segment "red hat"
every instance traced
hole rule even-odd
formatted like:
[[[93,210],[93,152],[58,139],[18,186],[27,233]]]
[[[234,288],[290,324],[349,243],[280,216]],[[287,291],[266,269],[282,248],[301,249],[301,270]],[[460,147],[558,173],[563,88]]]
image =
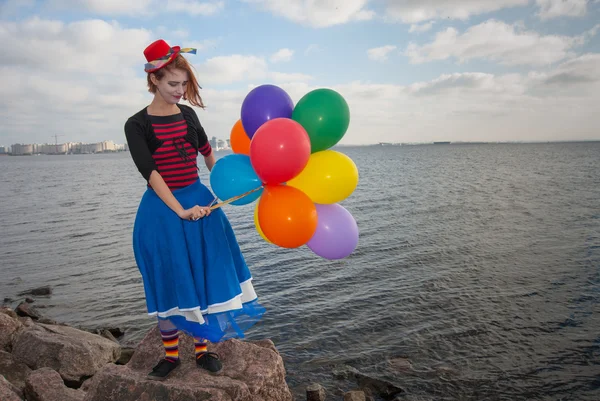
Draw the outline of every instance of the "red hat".
[[[182,49],[178,46],[170,47],[163,39],[159,39],[147,46],[144,52],[145,57],[148,62],[145,66],[144,70],[149,73],[156,71],[172,62],[179,53],[189,53],[196,54],[196,48],[186,48]]]

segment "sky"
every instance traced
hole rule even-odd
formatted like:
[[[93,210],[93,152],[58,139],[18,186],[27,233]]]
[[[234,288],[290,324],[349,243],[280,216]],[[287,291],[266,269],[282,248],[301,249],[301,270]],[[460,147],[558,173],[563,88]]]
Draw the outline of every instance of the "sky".
[[[185,56],[195,67],[206,109],[196,111],[209,137],[229,138],[231,129],[240,116],[241,104],[250,90],[262,84],[276,84],[287,92],[295,102],[316,88],[331,88],[344,97],[350,107],[350,125],[340,144],[350,145],[383,142],[480,141],[537,141],[600,140],[600,0],[97,0],[1,0],[0,5],[0,50],[3,60],[0,66],[0,146],[16,143],[54,143],[56,134],[59,142],[98,142],[106,139],[125,144],[124,121],[153,100],[146,86],[144,48],[156,39],[164,39],[172,46],[197,47],[197,54]]]

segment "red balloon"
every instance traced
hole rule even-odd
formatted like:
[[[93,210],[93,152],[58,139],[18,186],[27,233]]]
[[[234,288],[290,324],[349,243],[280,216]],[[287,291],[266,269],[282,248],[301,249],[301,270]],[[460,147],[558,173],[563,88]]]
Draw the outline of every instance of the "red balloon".
[[[293,178],[301,172],[307,164],[311,153],[310,139],[305,129],[297,122],[288,118],[274,118],[260,126],[253,136],[250,146],[250,157],[251,163],[258,177],[266,184],[278,184],[283,183]]]

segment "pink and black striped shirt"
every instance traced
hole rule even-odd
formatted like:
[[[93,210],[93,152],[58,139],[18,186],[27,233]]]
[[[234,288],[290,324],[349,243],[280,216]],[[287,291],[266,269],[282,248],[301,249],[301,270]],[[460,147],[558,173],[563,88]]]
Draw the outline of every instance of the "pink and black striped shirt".
[[[157,139],[161,141],[162,145],[152,153],[152,157],[156,165],[157,169],[171,190],[182,188],[195,182],[198,178],[197,157],[199,153],[205,156],[210,155],[212,149],[206,137],[200,138],[198,145],[198,150],[184,138],[188,130],[187,124],[182,114],[167,116],[150,116],[153,130]]]

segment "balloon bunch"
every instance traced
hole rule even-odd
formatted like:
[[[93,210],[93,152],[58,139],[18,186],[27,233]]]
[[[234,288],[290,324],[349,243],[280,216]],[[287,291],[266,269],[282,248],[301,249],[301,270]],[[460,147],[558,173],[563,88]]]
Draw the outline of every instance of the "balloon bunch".
[[[244,205],[258,200],[254,209],[254,221],[257,231],[266,242],[285,248],[295,248],[305,245],[315,254],[327,259],[341,259],[352,253],[358,244],[358,229],[355,219],[339,202],[347,198],[357,188],[359,176],[356,165],[348,156],[330,148],[339,142],[347,131],[350,119],[348,105],[340,94],[330,89],[316,89],[303,96],[295,106],[289,95],[280,87],[273,85],[261,85],[250,91],[243,101],[240,118],[233,126],[230,137],[233,153],[218,160],[211,172],[210,179],[212,190],[221,199],[228,199],[251,192],[234,201],[231,205]]]

